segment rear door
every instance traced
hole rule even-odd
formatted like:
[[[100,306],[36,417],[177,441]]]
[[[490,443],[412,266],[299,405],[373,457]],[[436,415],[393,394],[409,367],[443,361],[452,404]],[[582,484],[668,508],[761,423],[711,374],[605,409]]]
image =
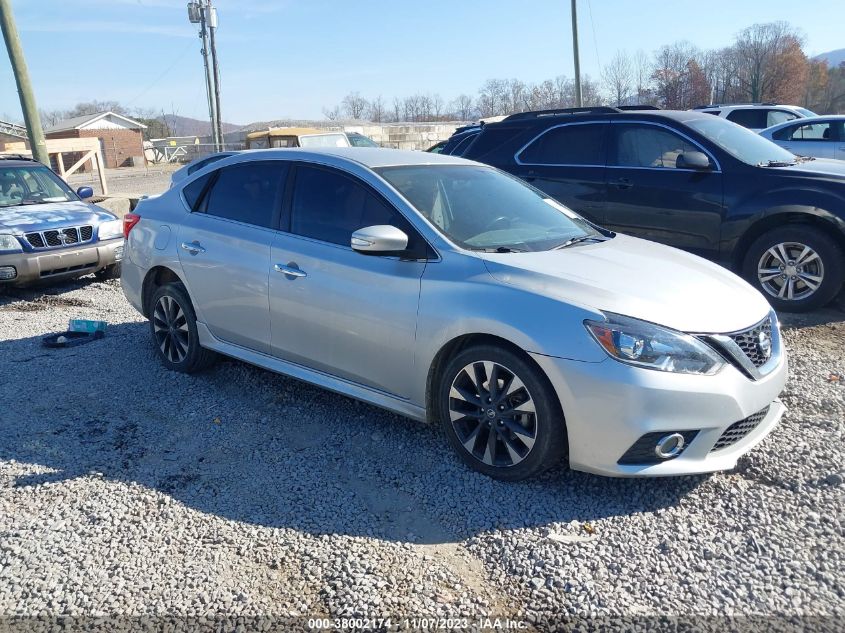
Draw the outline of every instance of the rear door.
[[[543,191],[556,200],[598,224],[603,224],[606,199],[606,186],[605,171],[608,139],[610,126],[607,121],[566,123],[549,128],[518,150],[515,156],[516,166],[513,173]]]
[[[279,215],[282,187],[287,167],[283,161],[251,161],[222,168],[208,176],[204,194],[195,202],[196,208],[186,219],[179,232],[179,257],[188,290],[200,318],[218,339],[264,353],[270,352],[270,323],[268,299],[268,282],[271,248]],[[203,183],[204,178],[187,185],[185,193],[189,193]]]
[[[272,353],[281,358],[402,397],[409,395],[412,386],[418,301],[425,261],[406,261],[397,256],[367,255],[354,251],[350,246],[352,232],[366,226],[390,224],[409,234],[409,245],[418,246],[422,238],[402,215],[383,198],[358,178],[338,170],[317,165],[301,164],[296,167],[283,228],[273,243],[270,279],[270,305],[272,328]]]
[[[717,257],[723,213],[723,195],[722,174],[714,157],[710,156],[712,170],[704,171],[676,168],[676,158],[681,152],[706,150],[674,129],[655,122],[641,122],[613,121],[607,173],[608,187],[605,225],[614,230],[688,250],[712,258]]]

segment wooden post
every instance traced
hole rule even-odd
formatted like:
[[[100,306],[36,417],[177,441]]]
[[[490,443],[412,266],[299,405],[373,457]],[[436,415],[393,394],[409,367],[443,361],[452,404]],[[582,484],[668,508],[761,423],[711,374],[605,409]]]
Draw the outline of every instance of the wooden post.
[[[99,179],[102,191],[102,195],[108,195],[108,190],[105,177],[103,163],[103,159],[98,148],[94,154],[94,156],[98,171]]]
[[[59,175],[63,178],[61,179],[66,179],[66,174],[65,169],[62,152],[56,152],[56,158],[57,164],[59,171]]]

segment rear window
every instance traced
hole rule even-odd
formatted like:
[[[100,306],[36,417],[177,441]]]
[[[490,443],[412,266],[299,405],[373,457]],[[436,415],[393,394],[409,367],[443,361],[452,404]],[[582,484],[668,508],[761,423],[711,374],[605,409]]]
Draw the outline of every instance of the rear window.
[[[567,165],[604,166],[606,162],[606,142],[608,123],[589,123],[587,124],[572,124],[551,128],[535,140],[518,155],[519,161],[527,164],[550,165]]]

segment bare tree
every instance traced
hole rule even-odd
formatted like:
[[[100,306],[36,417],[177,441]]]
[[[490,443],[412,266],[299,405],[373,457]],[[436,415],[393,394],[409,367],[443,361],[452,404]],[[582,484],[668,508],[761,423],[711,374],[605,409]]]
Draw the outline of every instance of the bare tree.
[[[651,66],[651,61],[645,51],[639,49],[635,54],[632,62],[635,91],[638,104],[646,104],[650,99],[650,89],[652,69]]]
[[[434,93],[430,98],[431,116],[434,121],[441,120],[443,116],[444,104],[443,98],[441,97],[439,93]]]
[[[359,120],[363,117],[368,108],[368,103],[366,99],[360,96],[359,92],[353,92],[346,95],[342,102],[342,108],[349,118]]]
[[[398,122],[402,121],[403,105],[403,100],[397,97],[394,97],[393,102],[393,121]]]
[[[737,53],[739,83],[744,96],[753,103],[767,98],[771,95],[777,82],[782,75],[779,63],[784,55],[796,47],[800,48],[803,41],[797,31],[785,22],[774,22],[765,24],[755,24],[741,31],[737,37],[734,47]]]
[[[473,97],[465,94],[461,94],[454,100],[452,107],[456,118],[462,121],[469,121],[475,119],[475,109]]]
[[[381,123],[385,116],[385,105],[382,96],[380,95],[369,101],[369,108],[368,115],[371,122]]]
[[[335,106],[332,108],[323,108],[322,112],[325,118],[331,121],[335,121],[340,119],[342,115],[341,111],[340,106]]]
[[[612,59],[602,70],[602,82],[611,95],[611,99],[615,105],[623,105],[629,100],[632,90],[634,84],[635,74],[633,66],[626,53],[622,50],[618,50]]]

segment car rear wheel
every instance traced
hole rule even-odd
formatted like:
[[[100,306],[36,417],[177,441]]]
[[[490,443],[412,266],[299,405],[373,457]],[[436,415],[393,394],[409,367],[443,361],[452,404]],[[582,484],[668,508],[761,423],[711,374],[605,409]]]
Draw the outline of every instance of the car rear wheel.
[[[790,312],[802,312],[822,307],[833,299],[843,285],[843,251],[837,243],[817,228],[791,225],[777,228],[766,233],[753,242],[746,255],[743,268],[744,277],[763,293],[775,309]]]
[[[149,318],[151,334],[160,359],[168,369],[185,373],[195,373],[208,367],[216,359],[216,354],[200,346],[196,323],[196,315],[184,287],[179,283],[169,283],[157,289],[150,299]]]
[[[555,392],[542,372],[522,356],[502,347],[483,345],[465,349],[450,360],[440,375],[437,404],[441,425],[448,440],[461,459],[472,468],[497,479],[515,481],[534,476],[561,462],[566,452],[566,436],[564,420]]]

